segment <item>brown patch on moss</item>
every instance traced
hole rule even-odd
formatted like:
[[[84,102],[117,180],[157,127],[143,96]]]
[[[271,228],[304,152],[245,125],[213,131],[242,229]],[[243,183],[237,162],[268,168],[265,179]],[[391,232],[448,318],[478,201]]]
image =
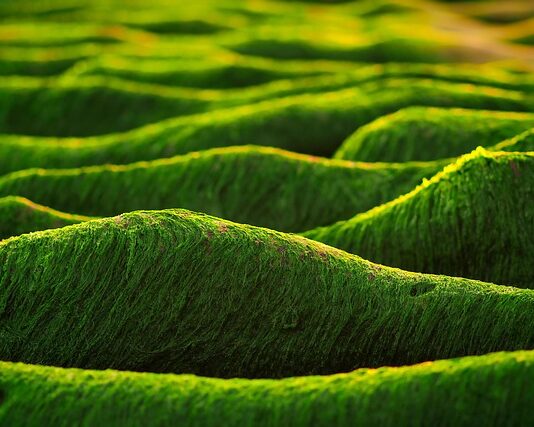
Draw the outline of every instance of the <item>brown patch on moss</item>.
[[[509,163],[512,170],[515,176],[519,178],[521,175],[521,173],[518,166],[517,165],[512,159]]]
[[[219,222],[217,223],[218,227],[218,231],[222,233],[225,233],[229,231],[229,229],[227,225],[223,223]]]

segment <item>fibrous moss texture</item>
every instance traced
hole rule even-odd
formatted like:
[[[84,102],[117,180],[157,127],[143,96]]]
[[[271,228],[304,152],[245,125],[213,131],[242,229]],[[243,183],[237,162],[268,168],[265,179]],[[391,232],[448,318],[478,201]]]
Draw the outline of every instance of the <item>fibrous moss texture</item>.
[[[78,424],[81,420],[88,425],[124,426],[166,426],[172,424],[188,426],[270,426],[274,425],[319,426],[379,425],[384,426],[413,425],[531,425],[534,421],[530,405],[534,396],[530,385],[534,378],[534,352],[521,351],[430,362],[402,368],[361,369],[347,374],[290,378],[281,380],[212,379],[186,375],[178,375],[66,369],[7,363],[0,363],[0,383],[3,399],[0,422],[6,425],[33,424],[43,426]]]
[[[306,232],[305,236],[357,254],[367,259],[413,271],[420,271],[475,278],[501,284],[529,287],[533,285],[534,273],[529,262],[525,262],[533,251],[534,217],[534,153],[492,153],[479,149],[448,166],[444,170],[409,193],[348,220]]]
[[[78,223],[89,220],[91,218],[78,215],[72,215],[57,211],[46,206],[39,205],[23,197],[8,196],[0,199],[0,240],[17,235],[48,229],[58,228]]]
[[[186,208],[249,224],[264,226],[281,231],[302,231],[350,217],[408,192],[425,178],[430,178],[448,162],[376,163],[347,162],[297,154],[273,148],[248,146],[215,149],[164,159],[121,166],[107,165],[74,169],[33,169],[16,172],[0,178],[0,196],[17,195],[26,197],[35,202],[64,211],[88,215],[109,216],[140,209]]]
[[[294,94],[272,98],[268,92],[262,95],[247,91],[228,93],[176,88],[118,81],[112,78],[92,77],[73,79],[39,81],[34,79],[17,77],[10,80],[6,79],[0,87],[0,130],[5,133],[51,136],[89,136],[124,131],[173,117],[181,118],[214,111],[211,120],[228,116],[217,112],[241,105],[237,111],[251,117],[236,125],[246,128],[258,120],[276,122],[275,126],[289,134],[300,123],[291,124],[291,118],[304,121],[321,117],[321,125],[332,127],[333,119],[337,120],[338,133],[346,130],[343,125],[351,118],[352,127],[348,130],[355,130],[358,125],[358,116],[363,115],[362,120],[368,120],[412,104],[526,111],[534,108],[534,99],[526,91],[514,89],[502,89],[489,86],[415,78],[388,78],[362,83],[358,88],[340,89],[308,93],[302,90]]]
[[[145,371],[187,373],[226,377],[274,377],[347,371],[360,367],[407,364],[436,359],[496,351],[534,348],[530,325],[534,322],[534,292],[456,278],[410,273],[377,265],[342,251],[296,236],[229,222],[183,210],[138,212],[8,239],[0,243],[0,303],[2,314],[0,358],[4,360],[87,368],[110,368]]]
[[[479,146],[490,146],[528,130],[534,127],[534,113],[524,113],[431,108],[411,107],[380,118],[359,129],[343,143],[335,155],[336,158],[372,162],[380,161],[385,162],[426,161],[441,158],[454,157],[469,152]]]
[[[172,0],[2,0],[0,4],[0,426],[71,426],[175,425],[416,426],[532,425],[534,364],[534,89],[533,6],[528,1],[392,0],[200,0],[181,4]]]

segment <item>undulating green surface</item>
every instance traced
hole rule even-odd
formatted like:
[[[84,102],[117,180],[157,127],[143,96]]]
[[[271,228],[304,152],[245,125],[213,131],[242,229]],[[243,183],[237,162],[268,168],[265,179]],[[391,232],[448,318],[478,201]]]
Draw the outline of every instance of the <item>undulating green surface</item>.
[[[48,229],[58,228],[82,222],[91,218],[78,215],[72,215],[57,211],[48,207],[40,205],[22,197],[10,196],[0,198],[0,240],[16,235]]]
[[[0,242],[0,305],[2,312],[0,359],[64,366],[198,374],[225,377],[274,377],[348,371],[356,368],[407,364],[435,359],[505,350],[534,348],[534,339],[528,326],[534,322],[534,291],[500,286],[465,279],[409,273],[373,264],[360,258],[301,237],[233,223],[184,210],[143,211],[13,238]]]
[[[336,129],[332,137],[344,138],[350,131],[379,116],[412,104],[526,111],[534,109],[534,97],[522,90],[502,89],[486,86],[417,78],[411,79],[389,78],[363,83],[356,87],[272,98],[268,93],[261,96],[257,93],[225,93],[159,86],[117,80],[113,78],[93,77],[59,80],[38,80],[19,77],[5,80],[0,90],[0,132],[49,136],[88,136],[124,131],[177,116],[177,122],[193,126],[197,118],[187,119],[187,116],[211,112],[210,121],[219,122],[229,116],[239,117],[234,125],[240,128],[249,128],[259,121],[278,128],[289,139],[295,128],[314,121]],[[329,154],[328,148],[319,146],[314,149],[320,154]],[[298,141],[292,144],[297,152],[298,145]],[[174,127],[165,123],[165,130]],[[254,132],[265,133],[261,127]],[[233,107],[238,109],[224,111]]]
[[[173,0],[2,0],[0,8],[0,426],[82,425],[91,427],[134,425],[457,426],[534,424],[531,410],[534,308],[534,90],[533,5],[531,1],[393,0],[202,0],[180,5]]]
[[[5,135],[0,137],[0,173],[34,167],[58,168],[75,167],[105,163],[121,164],[172,156],[210,148],[249,144],[272,146],[308,154],[321,155],[332,154],[354,130],[380,116],[412,104],[447,106],[457,105],[472,108],[529,110],[529,102],[517,92],[491,88],[478,88],[470,85],[421,81],[391,80],[386,87],[372,83],[366,86],[365,92],[361,89],[348,89],[317,95],[302,95],[274,100],[192,116],[175,118],[128,132],[91,138],[35,138],[16,135]]]
[[[492,153],[480,149],[461,158],[411,192],[388,203],[356,216],[349,220],[306,232],[305,236],[359,255],[372,261],[409,270],[475,278],[495,283],[526,287],[534,287],[534,275],[530,264],[525,262],[533,251],[534,213],[534,153]]]
[[[359,129],[343,143],[335,155],[336,158],[372,162],[380,161],[385,162],[425,161],[456,156],[469,152],[479,146],[490,146],[534,127],[534,114],[510,112],[410,107],[380,118]]]
[[[266,426],[288,424],[297,426],[368,425],[394,426],[403,425],[528,425],[534,422],[530,405],[534,396],[530,385],[534,378],[534,356],[532,350],[430,362],[401,368],[361,369],[348,374],[289,378],[281,380],[212,379],[187,375],[178,375],[66,369],[7,363],[0,363],[0,385],[3,395],[0,423],[7,425],[33,424],[43,426],[76,424],[83,420],[87,425],[128,426],[165,426],[173,424],[188,426]]]
[[[15,172],[0,178],[0,196],[17,195],[26,197],[35,202],[64,211],[88,215],[109,216],[140,209],[186,208],[249,224],[264,226],[281,231],[302,231],[351,217],[357,212],[365,211],[409,191],[425,178],[429,178],[446,165],[449,161],[393,164],[389,163],[356,163],[297,154],[273,148],[250,146],[215,149],[164,159],[121,166],[107,165],[74,169],[33,169]]]

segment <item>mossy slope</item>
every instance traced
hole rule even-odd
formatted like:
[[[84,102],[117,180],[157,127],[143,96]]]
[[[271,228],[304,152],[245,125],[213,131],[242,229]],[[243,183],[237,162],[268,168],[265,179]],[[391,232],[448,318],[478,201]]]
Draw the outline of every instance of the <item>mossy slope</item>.
[[[428,272],[474,278],[495,283],[527,287],[534,287],[534,276],[531,264],[527,262],[534,250],[531,237],[534,233],[534,153],[491,153],[478,148],[474,153],[465,156],[408,194],[351,219],[303,233],[308,237],[359,255],[372,261],[413,271]]]
[[[525,132],[503,141],[493,146],[488,148],[488,150],[493,151],[510,151],[527,152],[531,151],[534,152],[534,127]]]
[[[469,152],[479,146],[490,146],[534,127],[534,114],[456,109],[410,107],[378,119],[360,128],[344,142],[334,156],[340,159],[370,161],[399,162],[416,160],[425,161],[441,158],[455,157]]]
[[[36,204],[27,199],[21,197],[9,196],[0,198],[0,240],[13,236],[36,231],[61,227],[78,223],[90,219],[79,215],[72,215],[57,211],[41,205]]]
[[[412,85],[394,90],[394,86],[402,85],[403,79],[386,78],[357,85],[359,90],[352,90],[352,98],[348,97],[350,90],[331,89],[314,94],[291,93],[284,99],[272,98],[278,92],[244,91],[208,91],[160,86],[101,77],[67,78],[58,80],[17,77],[3,80],[0,86],[0,132],[5,133],[48,136],[91,136],[124,131],[174,117],[187,116],[239,106],[243,106],[253,112],[259,109],[254,105],[260,101],[270,102],[269,106],[274,116],[295,114],[290,108],[303,115],[312,113],[325,116],[323,120],[329,122],[333,108],[337,107],[340,121],[350,111],[354,115],[368,115],[370,111],[377,110],[383,114],[414,103],[433,105],[458,106],[508,110],[530,111],[534,104],[527,92],[495,88],[413,78]],[[337,93],[339,101],[330,107],[331,100]],[[440,94],[448,99],[439,99]]]
[[[447,83],[423,80],[393,80],[370,83],[363,88],[342,90],[317,95],[309,94],[262,102],[251,106],[244,106],[215,111],[203,114],[172,119],[124,133],[83,139],[77,138],[63,139],[4,136],[0,139],[0,173],[35,167],[58,168],[75,167],[105,163],[122,164],[143,160],[149,160],[217,147],[241,145],[251,143],[256,145],[273,146],[303,153],[330,156],[346,138],[360,126],[373,120],[380,116],[414,104],[433,106],[460,106],[468,108],[531,110],[531,103],[528,97],[519,92],[454,83]]]
[[[0,362],[0,385],[4,395],[0,419],[0,423],[7,425],[29,424],[42,426],[71,425],[75,424],[117,426],[129,425],[133,426],[178,424],[186,426],[242,426],[252,423],[256,426],[287,424],[298,426],[333,426],[373,425],[390,426],[438,425],[470,426],[475,425],[531,425],[534,420],[530,407],[534,394],[531,384],[534,379],[534,352],[522,351],[446,360],[399,368],[362,369],[348,374],[290,378],[279,380],[212,379],[186,375],[157,374],[66,369]]]
[[[316,92],[346,88],[370,81],[388,78],[420,78],[488,86],[507,89],[528,91],[534,89],[534,79],[529,75],[517,75],[494,67],[465,64],[399,64],[395,63],[383,64],[359,64],[325,61],[278,61],[240,56],[234,57],[230,60],[218,59],[211,59],[204,62],[167,59],[133,58],[122,56],[105,56],[82,61],[68,71],[67,76],[104,76],[140,82],[182,87],[188,87],[212,89],[224,89],[249,87],[241,93],[265,97],[311,91]],[[0,59],[0,73],[2,64]]]
[[[32,169],[13,173],[0,178],[0,196],[15,195],[27,197],[33,201],[62,211],[101,216],[110,216],[140,209],[184,208],[214,215],[234,221],[267,227],[281,231],[302,231],[351,217],[409,191],[425,178],[429,178],[445,166],[445,162],[390,164],[352,163],[296,154],[274,148],[246,146],[214,149],[156,161],[136,163],[124,166],[103,165],[88,168],[56,170]]]
[[[347,371],[360,367],[409,364],[434,359],[507,350],[534,348],[534,336],[529,325],[534,324],[534,292],[456,278],[416,274],[379,266],[352,255],[301,237],[237,224],[183,210],[139,212],[9,239],[0,243],[0,256],[1,360],[53,365],[181,373],[187,372],[211,376],[273,377]]]

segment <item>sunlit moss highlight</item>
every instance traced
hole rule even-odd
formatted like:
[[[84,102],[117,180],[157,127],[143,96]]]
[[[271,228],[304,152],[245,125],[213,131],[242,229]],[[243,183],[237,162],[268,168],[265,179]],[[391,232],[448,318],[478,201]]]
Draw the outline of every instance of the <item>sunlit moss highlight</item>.
[[[534,210],[531,202],[534,198],[534,153],[492,153],[479,149],[463,157],[411,192],[394,200],[348,220],[304,233],[308,237],[359,255],[372,261],[413,271],[429,272],[474,278],[495,283],[526,287],[533,286],[534,275],[530,264],[525,261],[534,249],[531,237],[534,232]]]
[[[534,341],[529,326],[534,320],[534,291],[498,286],[464,279],[409,273],[373,264],[355,256],[299,236],[241,225],[183,210],[138,212],[8,239],[0,243],[0,305],[2,313],[0,359],[63,366],[198,374],[212,376],[274,377],[347,371],[360,367],[409,364],[434,359],[485,353],[492,351],[534,348]]]
[[[504,424],[530,425],[534,420],[529,404],[534,398],[530,385],[534,377],[534,352],[521,351],[431,362],[399,368],[362,369],[346,374],[290,378],[279,380],[212,379],[193,376],[67,369],[6,363],[0,363],[0,386],[4,395],[0,421],[7,425],[31,424],[43,426],[84,423],[94,425],[121,426],[125,424],[136,426],[164,426],[177,423],[188,426],[240,426],[252,423],[260,427],[287,423],[298,426],[347,426],[357,424],[391,426],[438,424],[446,421],[457,426]]]

